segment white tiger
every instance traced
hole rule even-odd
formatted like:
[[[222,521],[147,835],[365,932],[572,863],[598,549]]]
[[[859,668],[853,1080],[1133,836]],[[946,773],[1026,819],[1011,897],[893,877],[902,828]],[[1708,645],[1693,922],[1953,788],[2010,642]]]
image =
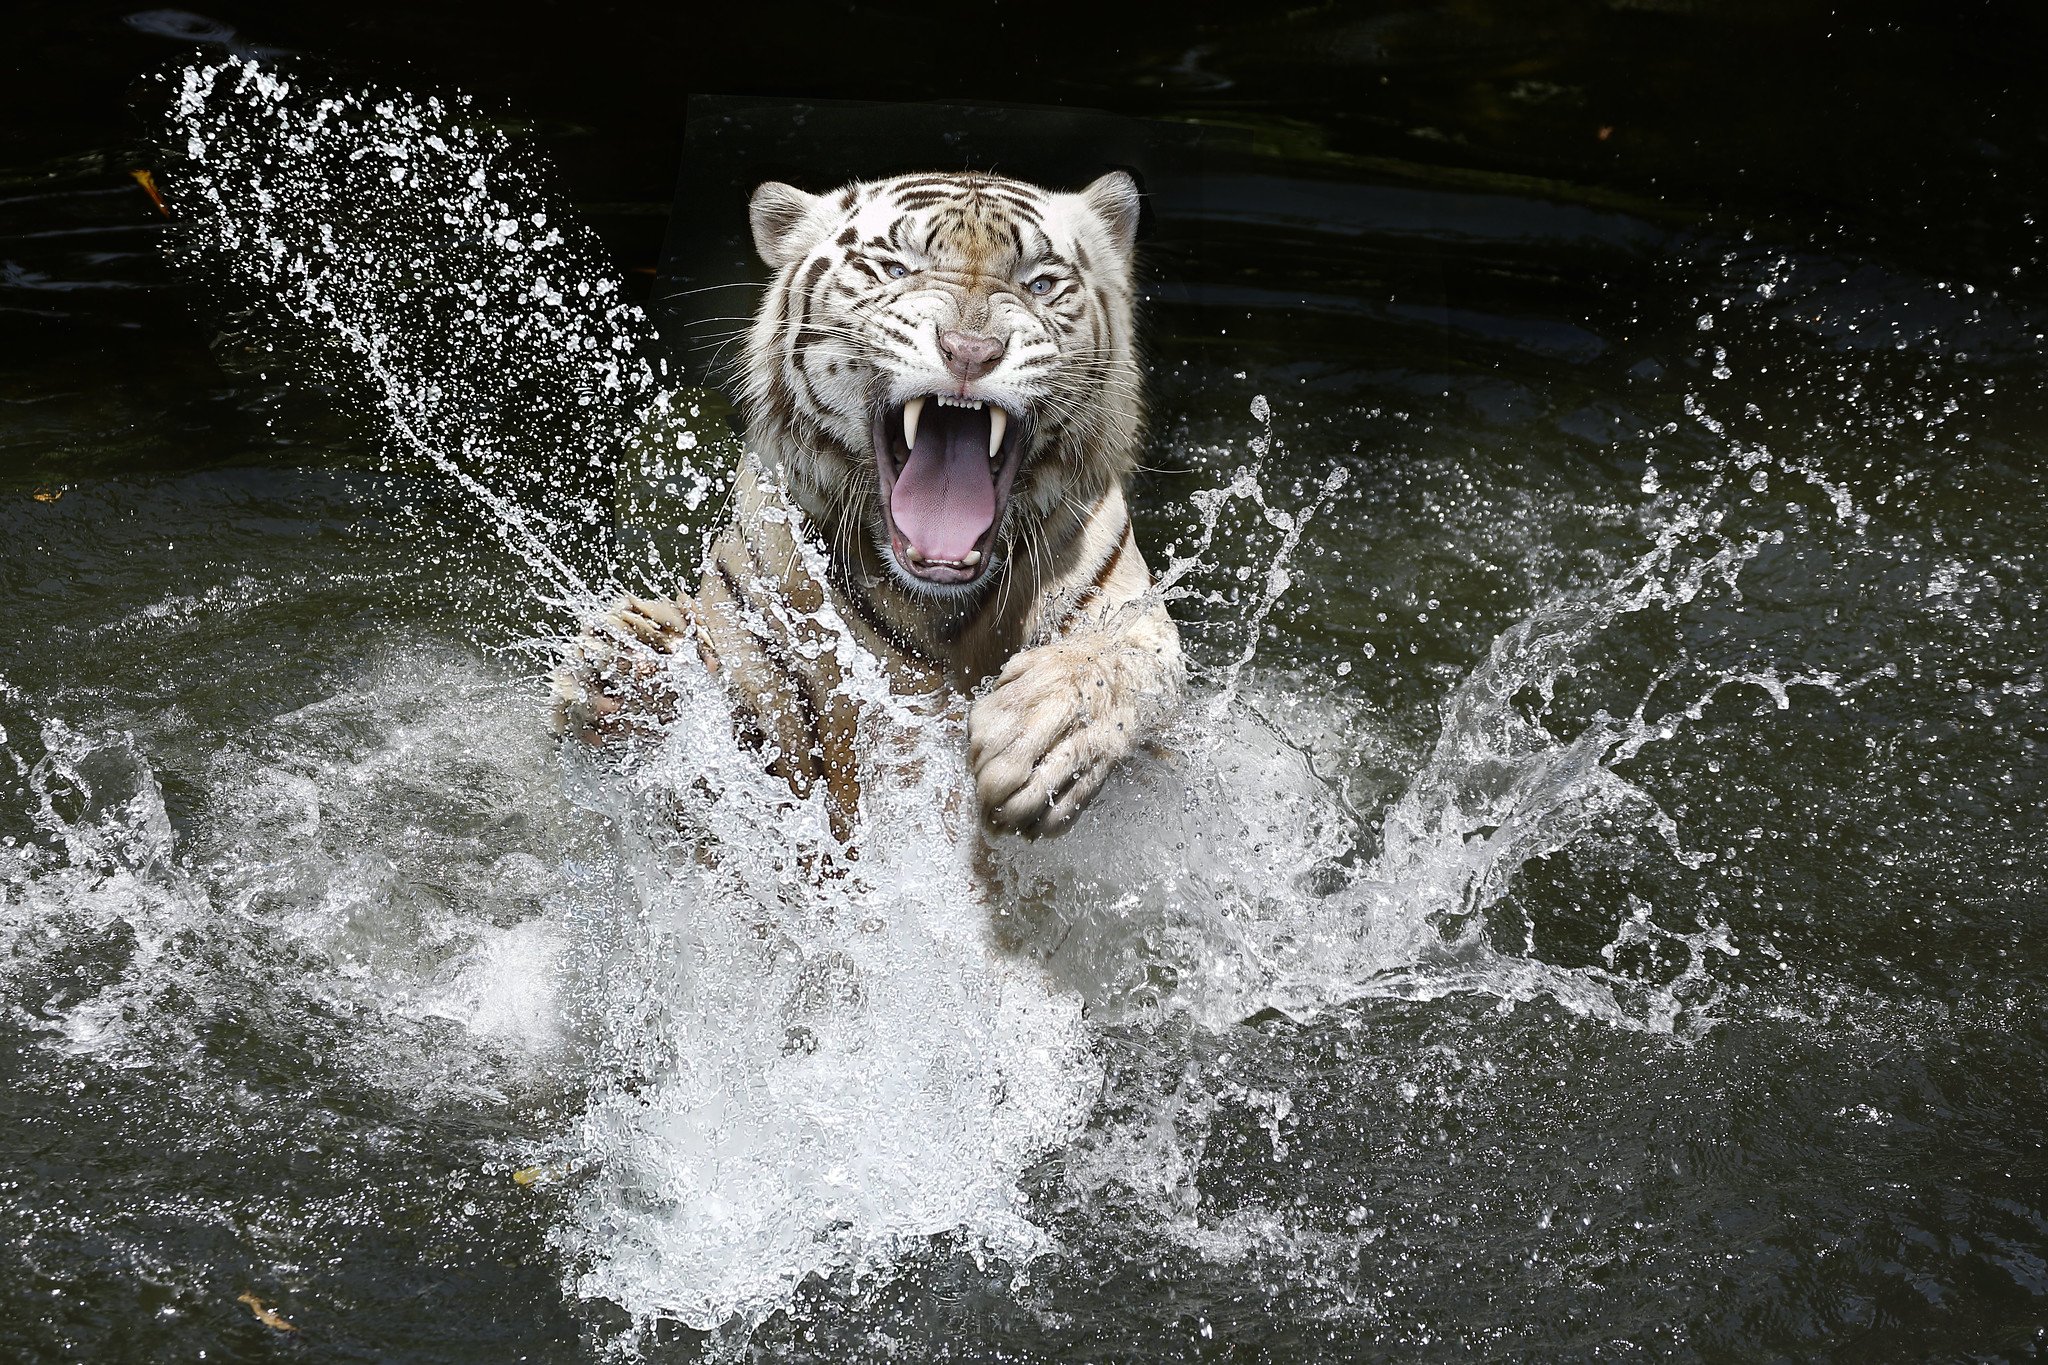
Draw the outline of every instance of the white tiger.
[[[1140,198],[1131,177],[1116,171],[1071,194],[984,174],[915,174],[812,195],[778,182],[760,185],[749,206],[754,244],[774,274],[744,350],[747,454],[737,475],[732,522],[715,545],[695,597],[622,600],[584,635],[578,664],[558,675],[558,723],[592,743],[659,726],[665,718],[657,652],[693,644],[727,684],[737,723],[800,797],[824,782],[835,832],[845,841],[856,827],[867,719],[844,685],[843,634],[882,661],[894,692],[970,706],[967,759],[983,816],[994,829],[1046,835],[1065,827],[1100,789],[1111,768],[1151,734],[1176,701],[1183,673],[1177,629],[1154,595],[1126,502],[1145,416],[1133,335],[1133,259]]]

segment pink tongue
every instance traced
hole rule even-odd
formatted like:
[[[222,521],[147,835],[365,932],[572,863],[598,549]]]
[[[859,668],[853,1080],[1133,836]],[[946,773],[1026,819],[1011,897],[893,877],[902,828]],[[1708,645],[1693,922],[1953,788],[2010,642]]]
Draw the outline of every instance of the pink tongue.
[[[930,559],[959,560],[972,550],[994,521],[995,487],[988,460],[988,412],[940,407],[932,401],[923,412],[916,446],[895,481],[889,507],[896,527],[911,546]]]

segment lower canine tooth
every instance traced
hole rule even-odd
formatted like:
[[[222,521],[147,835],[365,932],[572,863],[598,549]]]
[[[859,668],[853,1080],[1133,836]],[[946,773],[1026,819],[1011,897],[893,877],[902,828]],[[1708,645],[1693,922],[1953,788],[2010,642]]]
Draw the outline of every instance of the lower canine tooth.
[[[913,563],[918,563],[923,562],[924,557],[921,553],[915,546],[907,547],[906,554],[906,558]]]
[[[978,564],[982,558],[981,552],[977,550],[971,550],[965,554],[960,562],[963,566],[972,567]]]
[[[917,431],[923,407],[926,401],[925,397],[920,396],[907,401],[904,406],[903,413],[904,433],[907,448],[914,451]]]
[[[990,421],[988,445],[988,455],[992,465],[996,464],[1007,426],[1007,412],[998,406],[991,406],[989,410]]]

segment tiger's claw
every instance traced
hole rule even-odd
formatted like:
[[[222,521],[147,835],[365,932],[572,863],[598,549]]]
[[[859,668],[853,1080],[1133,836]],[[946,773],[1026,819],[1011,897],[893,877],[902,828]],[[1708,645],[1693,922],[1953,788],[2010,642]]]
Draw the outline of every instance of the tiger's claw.
[[[650,738],[660,733],[673,718],[674,697],[663,682],[667,655],[678,652],[691,637],[691,619],[686,609],[677,602],[628,595],[589,622],[571,650],[570,660],[554,674],[555,709],[554,726],[557,735],[572,734],[591,747],[604,747],[630,738]]]
[[[995,828],[1039,838],[1067,828],[1099,792],[1116,764],[1130,753],[1164,690],[1147,684],[1151,655],[1089,638],[1062,642],[1022,652],[1008,661],[994,688],[970,712],[968,762],[985,819]]]

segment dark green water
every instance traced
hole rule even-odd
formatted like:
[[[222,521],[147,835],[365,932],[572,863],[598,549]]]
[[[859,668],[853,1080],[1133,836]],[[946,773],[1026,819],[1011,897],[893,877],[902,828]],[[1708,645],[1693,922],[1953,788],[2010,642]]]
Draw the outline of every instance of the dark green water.
[[[2028,1360],[2048,1341],[2048,1022],[2044,1017],[2044,475],[2041,21],[2020,10],[1639,4],[1177,10],[1163,17],[997,6],[983,13],[292,9],[180,18],[31,5],[13,19],[0,186],[0,840],[0,1354],[24,1360],[594,1360],[630,1337],[653,1360],[734,1348],[790,1360]],[[1008,857],[1054,1006],[1007,1034],[925,940],[901,938],[792,1059],[771,1001],[816,986],[840,918],[954,924],[944,880],[866,888],[757,951],[649,812],[684,788],[566,765],[547,742],[541,639],[573,628],[573,594],[505,518],[623,507],[560,457],[640,430],[645,394],[580,406],[565,336],[653,349],[644,328],[579,302],[489,303],[470,321],[400,303],[408,252],[466,280],[475,243],[437,228],[433,183],[371,195],[338,133],[240,254],[176,237],[127,171],[178,172],[154,75],[237,47],[338,89],[477,94],[450,122],[510,133],[498,163],[566,234],[561,270],[652,287],[689,92],[1064,103],[1204,123],[1217,147],[1203,184],[1161,201],[1147,269],[1155,437],[1139,502],[1148,547],[1193,543],[1197,496],[1253,462],[1266,506],[1234,499],[1178,613],[1200,669],[1178,768],[1135,771],[1071,837]],[[328,277],[337,324],[385,327],[381,378],[335,330],[278,320],[248,262],[321,221],[341,225],[357,271]],[[496,505],[438,470],[399,424],[501,450]],[[539,536],[577,569],[606,572],[605,526]],[[1286,557],[1287,588],[1266,602],[1283,540],[1334,469],[1347,475]],[[801,838],[771,825],[719,831],[734,866]],[[976,1069],[1040,1049],[986,1113]],[[187,121],[221,147],[250,121],[210,103]],[[1006,1146],[1017,1109],[1044,1119],[1044,1142]],[[727,1315],[764,1320],[747,1341],[698,1331]]]

